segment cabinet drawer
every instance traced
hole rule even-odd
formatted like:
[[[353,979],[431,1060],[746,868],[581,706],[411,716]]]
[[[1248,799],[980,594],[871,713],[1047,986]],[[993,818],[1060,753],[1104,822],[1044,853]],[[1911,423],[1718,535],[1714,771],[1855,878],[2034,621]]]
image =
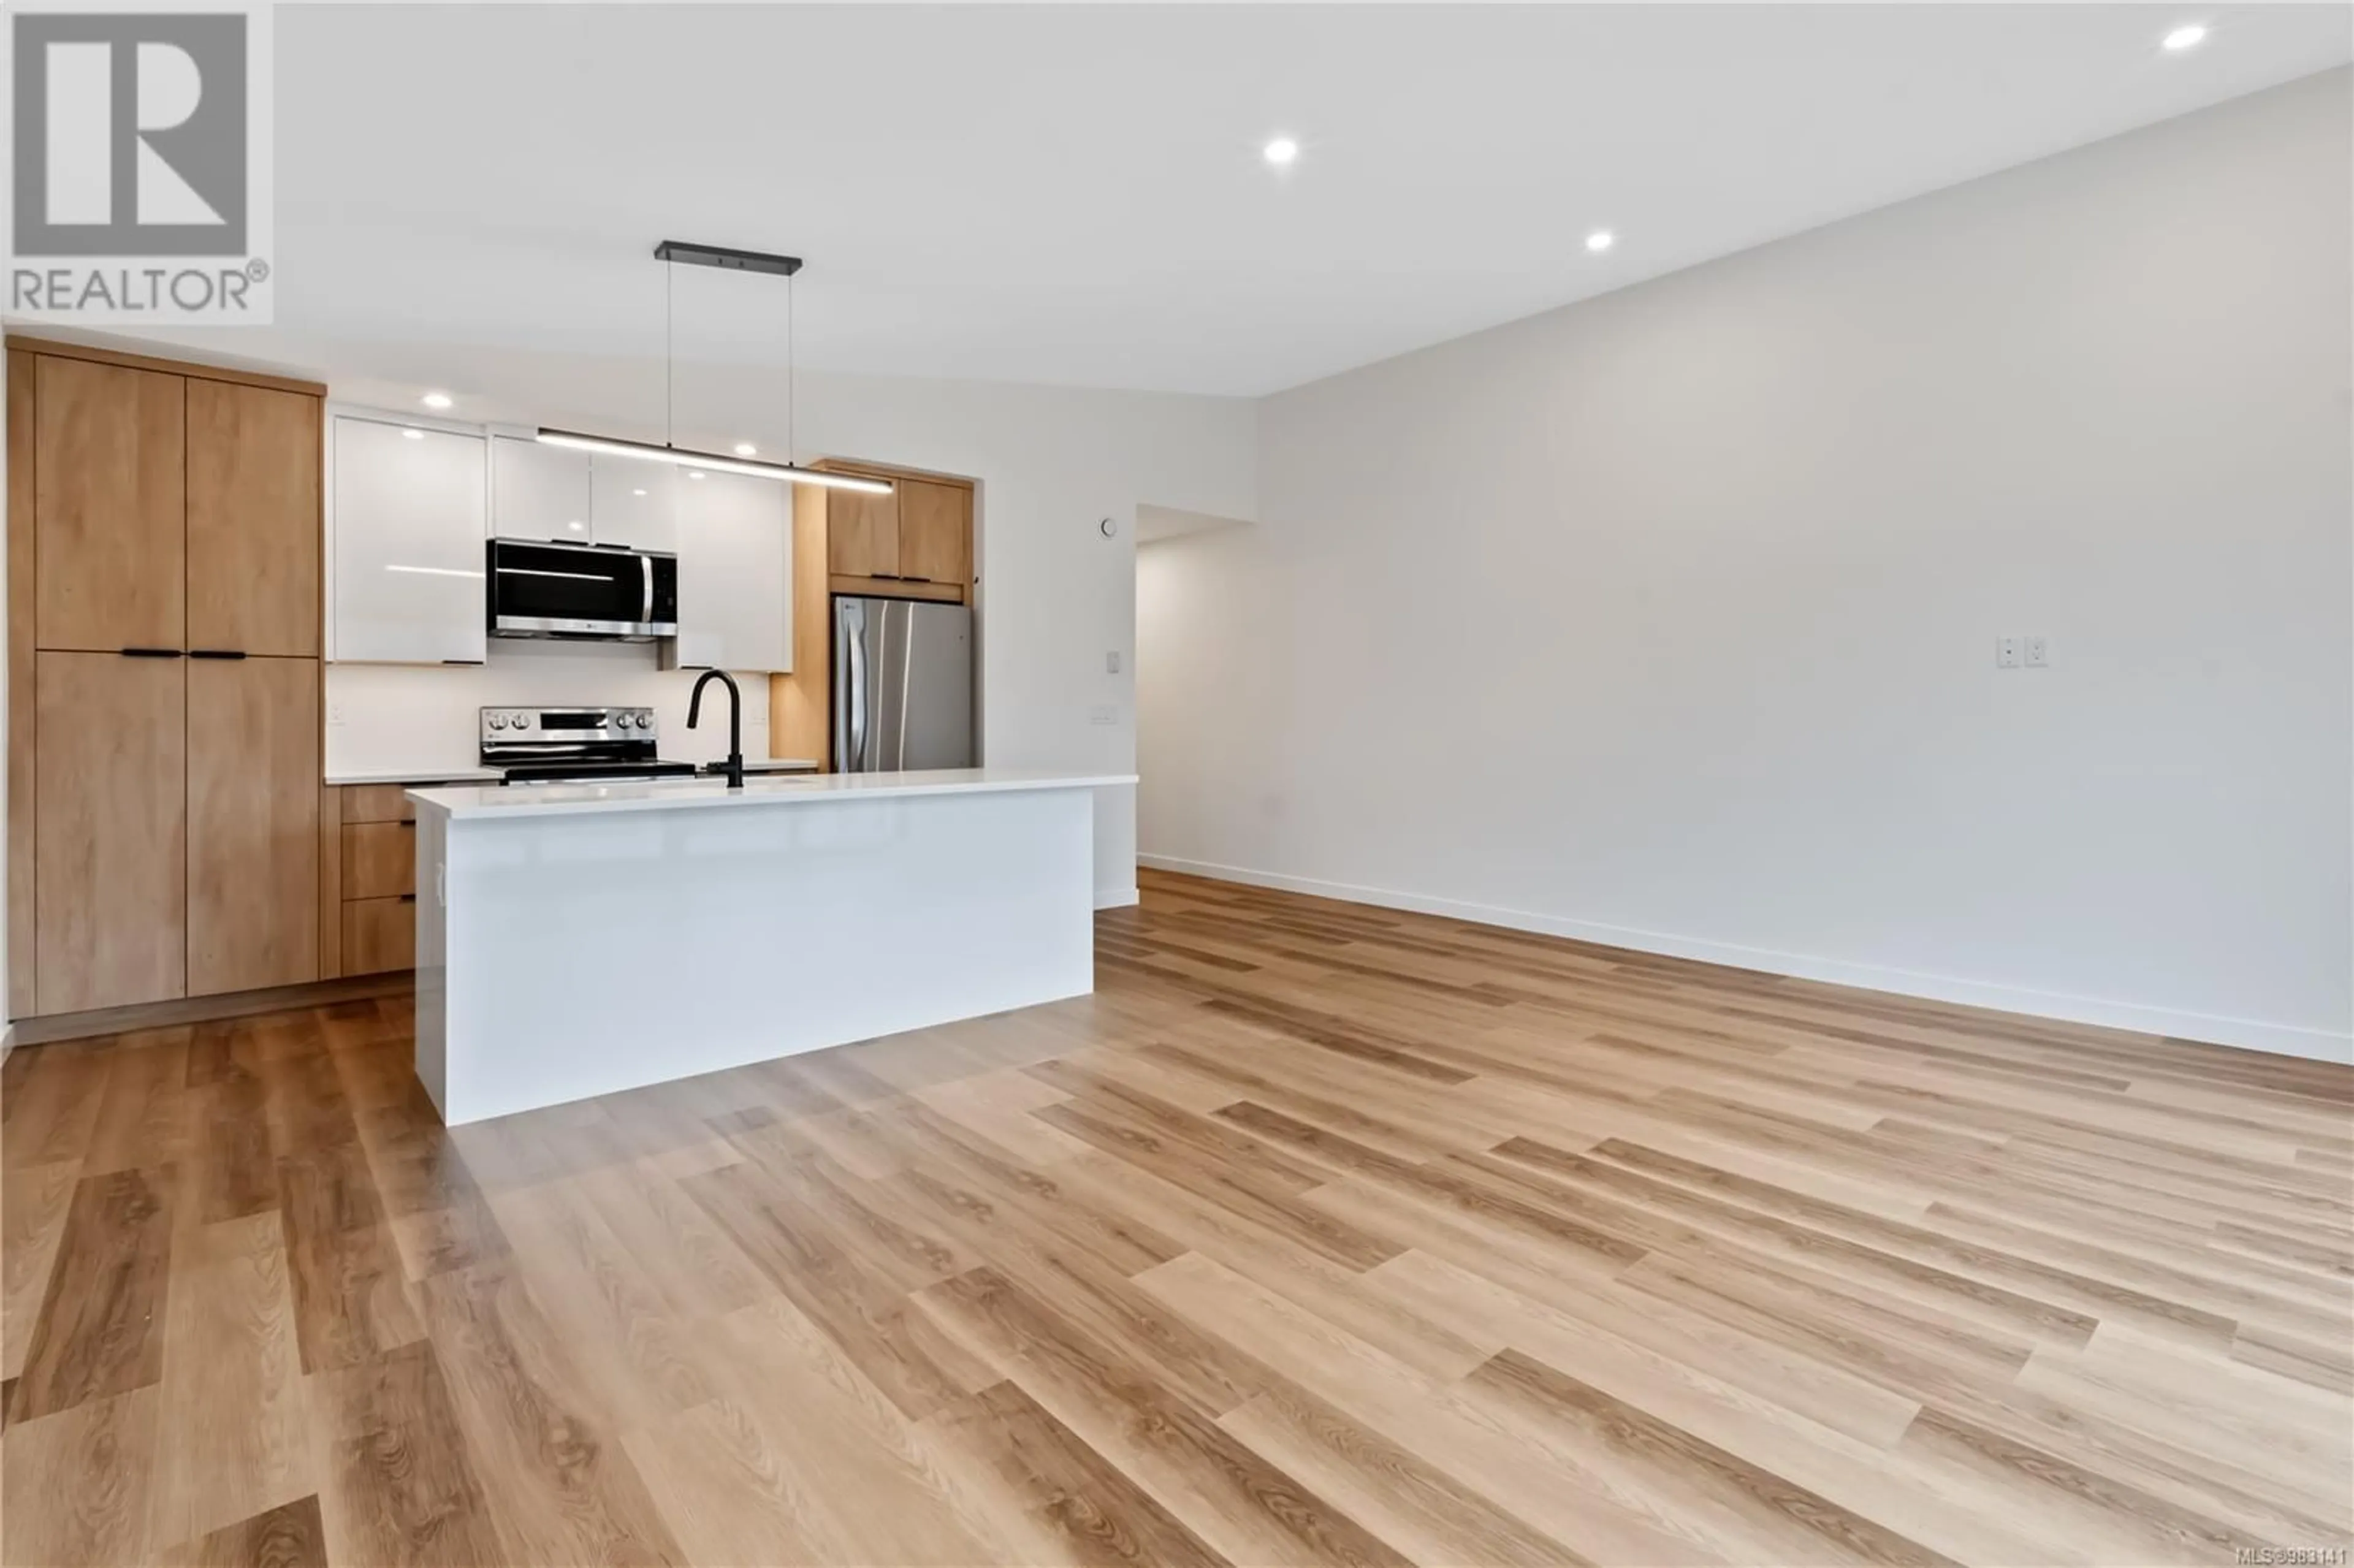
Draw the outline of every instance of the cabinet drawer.
[[[342,830],[343,895],[346,901],[392,896],[416,892],[414,871],[416,831],[412,821],[346,823]]]
[[[355,899],[343,904],[343,933],[344,973],[348,976],[414,969],[416,906],[412,896]]]
[[[346,786],[342,789],[343,807],[342,821],[346,823],[390,822],[414,820],[414,808],[406,799],[406,791],[414,786],[404,784]]]

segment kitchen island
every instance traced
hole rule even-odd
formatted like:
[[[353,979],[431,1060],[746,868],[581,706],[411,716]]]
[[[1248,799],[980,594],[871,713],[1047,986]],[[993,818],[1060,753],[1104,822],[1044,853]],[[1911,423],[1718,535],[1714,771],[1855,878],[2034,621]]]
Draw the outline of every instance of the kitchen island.
[[[1074,775],[982,768],[755,779],[735,791],[716,781],[412,789],[417,808],[417,1071],[446,1123],[455,1125],[1084,993],[1093,983],[1093,789],[1135,782],[1132,775]]]

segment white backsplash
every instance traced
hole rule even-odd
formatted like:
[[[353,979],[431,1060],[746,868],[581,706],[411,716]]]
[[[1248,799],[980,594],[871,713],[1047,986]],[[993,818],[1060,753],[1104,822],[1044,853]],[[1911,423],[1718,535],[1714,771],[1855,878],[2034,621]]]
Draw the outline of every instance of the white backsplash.
[[[701,727],[686,728],[686,708],[697,670],[660,671],[653,645],[492,639],[482,666],[425,666],[336,663],[325,668],[326,715],[325,772],[330,775],[469,768],[478,765],[479,709],[485,706],[631,705],[655,708],[661,756],[697,763],[723,757],[727,747],[725,692],[707,692]],[[735,677],[743,694],[743,748],[748,758],[769,756],[769,676],[737,673]]]

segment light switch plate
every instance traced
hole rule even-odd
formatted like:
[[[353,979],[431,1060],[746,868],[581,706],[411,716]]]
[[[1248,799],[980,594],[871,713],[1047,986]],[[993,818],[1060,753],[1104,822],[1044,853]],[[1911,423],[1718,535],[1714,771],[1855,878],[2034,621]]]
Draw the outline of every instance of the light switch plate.
[[[1116,674],[1119,673],[1121,666],[1121,654],[1117,651],[1108,651],[1106,656],[1106,673]]]

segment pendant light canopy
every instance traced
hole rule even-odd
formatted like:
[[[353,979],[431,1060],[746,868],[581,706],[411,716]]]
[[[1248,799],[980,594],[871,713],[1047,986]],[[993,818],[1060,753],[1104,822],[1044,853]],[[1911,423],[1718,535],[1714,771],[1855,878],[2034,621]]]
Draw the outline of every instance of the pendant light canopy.
[[[680,263],[781,275],[788,280],[788,455],[796,450],[792,432],[795,372],[792,345],[790,281],[803,265],[800,258],[667,239],[655,248],[654,256],[665,265],[665,440],[657,444],[542,427],[535,433],[539,443],[597,453],[795,483],[871,493],[889,493],[894,487],[888,482],[855,475],[812,471],[790,462],[774,463],[677,448],[671,441],[671,385],[674,367],[668,268]]]

